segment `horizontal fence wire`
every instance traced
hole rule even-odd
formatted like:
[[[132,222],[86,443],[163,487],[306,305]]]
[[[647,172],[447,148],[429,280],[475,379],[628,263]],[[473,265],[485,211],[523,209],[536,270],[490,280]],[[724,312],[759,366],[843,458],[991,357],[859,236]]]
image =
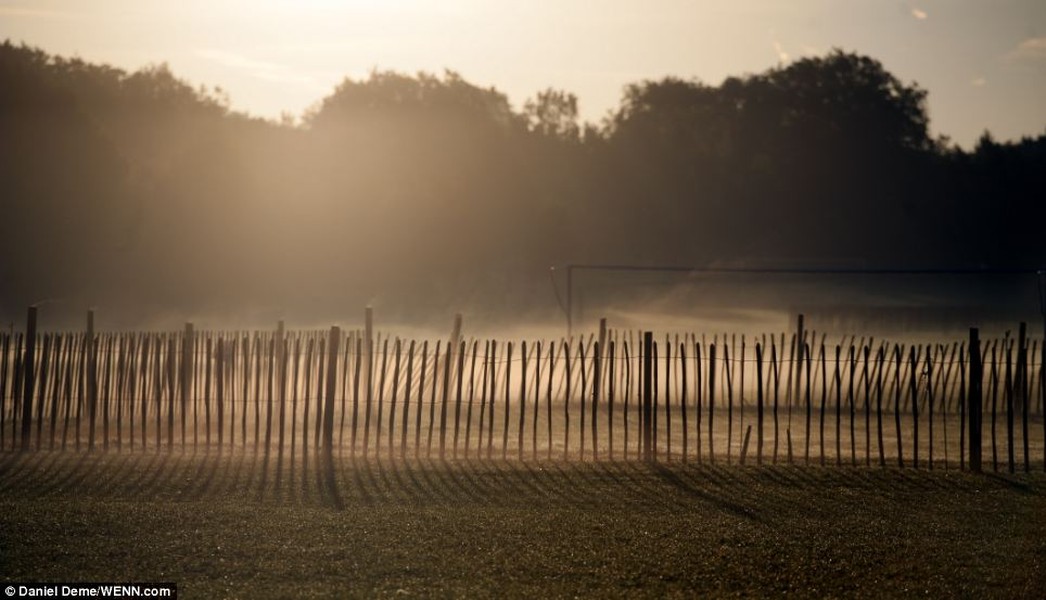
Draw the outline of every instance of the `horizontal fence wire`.
[[[243,331],[192,331],[172,332],[57,332],[0,334],[0,445],[4,450],[93,451],[245,451],[309,456],[325,450],[342,457],[550,460],[660,460],[727,463],[966,468],[972,451],[970,423],[979,423],[986,469],[1012,471],[1046,468],[1042,339],[1019,334],[978,341],[975,354],[966,338],[918,343],[850,336],[831,341],[823,334],[740,335],[657,334],[646,348],[641,331],[616,330],[564,339],[523,340],[465,339],[410,339],[359,330]]]

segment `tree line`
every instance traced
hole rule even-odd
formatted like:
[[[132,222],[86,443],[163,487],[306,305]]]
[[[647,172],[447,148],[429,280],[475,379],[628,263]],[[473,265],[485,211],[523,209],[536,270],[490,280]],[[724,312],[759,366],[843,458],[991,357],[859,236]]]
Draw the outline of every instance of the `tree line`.
[[[285,309],[322,318],[370,302],[404,314],[443,313],[447,306],[473,306],[504,314],[551,303],[547,267],[566,263],[943,268],[1038,268],[1046,258],[1046,239],[1040,233],[1046,210],[1046,131],[1014,142],[996,142],[987,131],[971,151],[929,134],[925,90],[897,79],[875,59],[838,50],[714,84],[672,77],[627,85],[619,104],[600,124],[580,122],[577,97],[563,90],[544,89],[516,110],[501,91],[472,84],[451,70],[437,75],[375,71],[363,79],[346,79],[297,120],[267,121],[233,111],[223,91],[194,87],[160,64],[132,72],[55,55],[7,41],[0,46],[0,312],[10,320],[36,300],[116,307],[130,315]]]

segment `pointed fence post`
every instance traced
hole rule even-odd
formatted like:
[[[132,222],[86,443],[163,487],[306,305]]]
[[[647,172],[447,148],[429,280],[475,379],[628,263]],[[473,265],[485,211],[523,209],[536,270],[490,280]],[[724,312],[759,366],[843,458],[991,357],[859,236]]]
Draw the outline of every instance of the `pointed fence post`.
[[[95,339],[95,310],[89,310],[87,317],[87,336],[85,345],[86,357],[86,376],[88,419],[89,426],[88,437],[88,451],[93,450],[95,441],[95,428],[97,409],[97,370],[96,366],[97,358]]]
[[[978,473],[982,472],[981,449],[981,416],[982,394],[982,362],[978,328],[970,328],[969,350],[970,364],[969,371],[967,400],[969,405],[967,410],[969,427],[969,466],[972,472]]]
[[[330,470],[333,465],[333,430],[337,367],[341,337],[340,327],[334,326],[330,328],[328,344],[328,358],[326,371],[325,400],[323,414],[322,441],[326,469]]]
[[[189,407],[193,377],[194,339],[194,328],[192,322],[186,322],[182,341],[181,386],[181,405],[180,409],[181,423],[181,440],[183,453],[186,448],[186,420]]]
[[[644,460],[650,463],[653,459],[652,436],[652,369],[653,333],[648,331],[644,333],[642,384],[643,404],[642,413],[643,417],[642,421],[643,451]]]
[[[374,391],[373,386],[373,358],[374,351],[373,328],[373,308],[368,305],[365,309],[365,321],[364,344],[363,348],[364,356],[363,368],[364,373],[365,408],[363,434],[363,456],[367,457],[369,449],[370,422]]]
[[[794,394],[790,403],[790,406],[800,401],[802,390],[801,380],[803,361],[803,355],[805,334],[804,327],[804,315],[800,313],[797,317],[797,325],[795,343],[795,355],[797,359],[792,367],[795,375],[795,381]]]
[[[219,335],[217,340],[215,353],[216,363],[215,367],[217,428],[217,446],[219,453],[223,450],[224,439],[225,381],[227,368],[226,365],[226,347],[224,342],[223,335]],[[146,365],[143,359],[143,367]],[[144,422],[144,410],[143,412],[143,424]],[[281,440],[281,452],[282,450],[282,438]]]
[[[606,351],[607,325],[607,318],[600,318],[599,327],[598,343],[593,354],[593,381],[591,415],[592,456],[593,460],[598,460],[598,407],[600,399],[603,368],[602,356]]]
[[[282,454],[284,446],[285,436],[286,407],[287,353],[285,324],[283,320],[278,320],[275,344],[275,368],[277,373],[276,380],[279,417],[278,422],[278,452]]]
[[[1040,417],[1044,417],[1046,412],[1046,270],[1039,270],[1037,274],[1037,284],[1039,295],[1039,304],[1043,327],[1043,334],[1040,359],[1040,375],[1039,382],[1041,390],[1040,393]],[[1046,446],[1044,447],[1042,459],[1043,471],[1046,472]],[[1046,418],[1042,418],[1043,430],[1043,438],[1046,439]]]
[[[35,387],[35,345],[37,333],[37,305],[28,307],[26,338],[24,359],[23,396],[23,401],[21,431],[21,450],[27,452],[30,448],[30,441],[33,395]]]
[[[1030,472],[1029,425],[1028,418],[1029,396],[1029,379],[1027,325],[1022,320],[1019,324],[1017,370],[1018,376],[1016,380],[1018,384],[1015,390],[1015,395],[1020,403],[1022,435],[1022,441],[1024,468],[1025,472]]]

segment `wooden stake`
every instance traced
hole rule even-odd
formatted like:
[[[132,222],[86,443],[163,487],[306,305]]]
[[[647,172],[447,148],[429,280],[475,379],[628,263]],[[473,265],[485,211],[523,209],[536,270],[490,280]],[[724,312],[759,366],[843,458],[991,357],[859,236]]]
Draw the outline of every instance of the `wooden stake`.
[[[652,399],[652,374],[653,335],[651,331],[644,332],[642,388],[643,400],[642,417],[643,431],[643,459],[651,463],[653,459],[652,436],[652,414],[653,410]]]
[[[764,423],[763,371],[763,353],[761,344],[756,343],[755,349],[756,357],[757,401],[757,465],[762,465],[763,459],[763,453],[764,437],[763,433]]]
[[[709,358],[708,381],[709,398],[708,407],[708,438],[709,460],[711,464],[715,465],[714,430],[715,402],[716,344],[712,343],[709,347]],[[791,463],[791,453],[789,459]]]
[[[981,418],[982,396],[982,376],[983,372],[978,328],[971,328],[969,345],[970,363],[969,391],[968,396],[970,429],[969,433],[970,451],[969,462],[971,471],[979,474],[982,470],[981,447]]]
[[[333,430],[336,383],[336,372],[341,336],[340,327],[333,326],[330,330],[327,343],[328,357],[326,371],[325,402],[323,416],[323,439],[322,446],[324,453],[325,464],[328,475],[332,475],[333,469]]]

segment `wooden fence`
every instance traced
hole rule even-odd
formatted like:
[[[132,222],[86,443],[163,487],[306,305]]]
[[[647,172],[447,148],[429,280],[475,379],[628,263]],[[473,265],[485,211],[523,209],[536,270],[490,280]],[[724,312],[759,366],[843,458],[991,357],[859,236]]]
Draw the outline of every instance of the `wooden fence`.
[[[1046,469],[1042,341],[1029,339],[1022,324],[1017,335],[982,341],[973,329],[969,338],[919,345],[850,336],[831,341],[812,332],[755,336],[640,333],[612,330],[570,339],[525,341],[467,340],[410,340],[362,331],[205,331],[96,333],[91,320],[87,332],[37,332],[32,309],[26,333],[0,333],[0,444],[6,450],[273,452],[304,456],[325,452],[340,457],[554,460],[665,460],[715,463],[883,466],[1008,470]]]

